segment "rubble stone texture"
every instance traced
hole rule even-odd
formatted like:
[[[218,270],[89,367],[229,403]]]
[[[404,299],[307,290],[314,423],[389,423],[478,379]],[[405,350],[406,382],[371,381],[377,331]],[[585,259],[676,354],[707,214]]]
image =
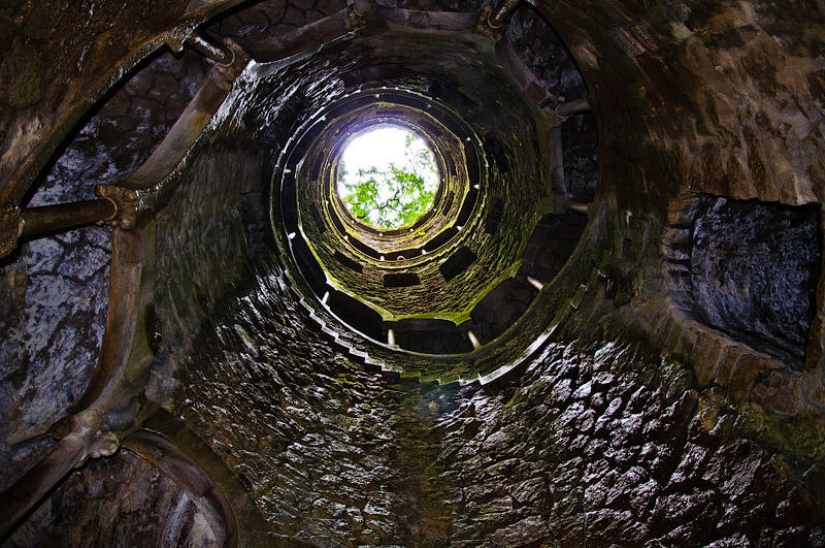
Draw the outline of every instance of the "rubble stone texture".
[[[545,173],[554,213],[541,218],[512,278],[491,294],[468,324],[486,344],[502,336],[525,353],[510,372],[485,384],[429,381],[404,369],[412,360],[431,360],[378,346],[328,315],[297,277],[295,262],[279,248],[279,213],[270,211],[272,175],[299,124],[371,71],[348,72],[370,50],[344,0],[188,1],[9,1],[0,10],[0,209],[88,200],[96,183],[119,184],[155,151],[215,65],[180,43],[195,27],[236,42],[255,59],[303,46],[310,52],[267,89],[246,73],[135,233],[143,246],[142,283],[126,292],[141,296],[120,405],[107,408],[100,436],[110,432],[118,443],[143,430],[164,438],[178,452],[144,453],[127,443],[111,456],[86,455],[0,541],[3,546],[213,545],[229,531],[229,545],[292,546],[825,546],[825,279],[823,273],[821,200],[825,193],[825,13],[819,2],[591,0],[522,2],[496,44],[496,57],[530,103],[538,133],[561,135],[563,149],[533,147],[544,168],[564,171],[560,181]],[[98,380],[103,343],[115,274],[111,228],[89,226],[28,241],[0,264],[0,504],[12,507],[7,491],[56,446],[85,391]],[[487,1],[381,0],[371,4],[409,23],[417,10],[452,13],[442,23],[485,8]],[[457,110],[473,108],[460,83],[487,70],[468,57],[440,89]],[[585,97],[592,109],[548,128],[556,104]],[[525,143],[490,143],[488,151],[505,183],[510,153]],[[410,66],[426,68],[436,54],[419,28],[420,55]],[[496,113],[475,113],[480,135],[491,135]],[[352,44],[346,66],[321,43]],[[229,512],[208,513],[204,501],[218,500]],[[542,291],[527,279],[528,271],[544,274]],[[407,46],[393,22],[379,27]],[[533,332],[551,333],[534,348]],[[490,231],[509,237],[506,223]]]

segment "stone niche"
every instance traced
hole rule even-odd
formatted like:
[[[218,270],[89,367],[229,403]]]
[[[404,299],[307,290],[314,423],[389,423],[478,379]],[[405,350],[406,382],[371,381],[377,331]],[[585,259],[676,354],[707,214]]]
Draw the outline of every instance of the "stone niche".
[[[795,207],[752,200],[744,201],[704,195],[685,202],[685,224],[671,227],[666,234],[664,251],[671,287],[682,289],[673,293],[682,299],[683,308],[696,319],[755,349],[786,361],[793,369],[802,368],[811,322],[815,314],[815,290],[820,271],[822,253],[819,226],[819,207],[815,204]]]

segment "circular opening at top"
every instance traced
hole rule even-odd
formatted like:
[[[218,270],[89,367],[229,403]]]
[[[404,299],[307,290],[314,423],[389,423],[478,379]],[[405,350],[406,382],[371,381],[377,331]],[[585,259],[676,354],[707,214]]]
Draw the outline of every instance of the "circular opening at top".
[[[346,142],[339,160],[336,173],[336,190],[338,197],[352,217],[363,224],[379,229],[396,229],[412,226],[432,208],[440,181],[439,173],[434,155],[425,138],[414,130],[394,125],[378,125],[357,133]]]

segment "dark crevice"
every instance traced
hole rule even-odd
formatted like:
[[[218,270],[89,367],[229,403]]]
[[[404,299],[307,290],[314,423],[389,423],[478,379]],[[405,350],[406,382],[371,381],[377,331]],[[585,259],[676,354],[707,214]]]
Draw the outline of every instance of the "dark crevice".
[[[461,273],[466,271],[469,267],[477,258],[474,252],[467,247],[462,247],[438,268],[445,281],[449,282]]]

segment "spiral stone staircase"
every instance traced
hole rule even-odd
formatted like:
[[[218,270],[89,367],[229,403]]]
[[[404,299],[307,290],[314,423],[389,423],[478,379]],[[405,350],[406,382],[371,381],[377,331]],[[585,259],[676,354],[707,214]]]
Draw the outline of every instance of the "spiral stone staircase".
[[[818,2],[797,2],[792,9],[761,2],[345,0],[11,2],[0,13],[0,313],[0,539],[4,546],[62,545],[399,546],[825,546],[825,413],[821,212],[825,93],[825,14]],[[440,181],[432,209],[409,227],[382,230],[356,220],[342,204],[335,185],[343,146],[353,136],[384,124],[421,134],[435,154]]]

